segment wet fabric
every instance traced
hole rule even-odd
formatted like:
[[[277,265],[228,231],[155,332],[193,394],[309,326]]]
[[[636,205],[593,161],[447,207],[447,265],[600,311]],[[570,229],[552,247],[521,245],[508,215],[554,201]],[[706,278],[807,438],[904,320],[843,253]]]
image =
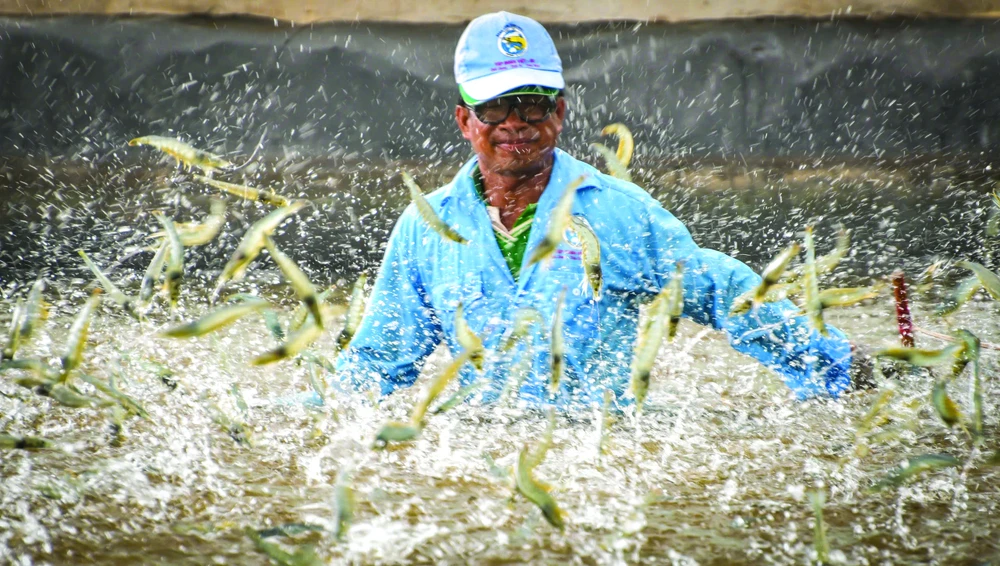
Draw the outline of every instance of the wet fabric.
[[[604,389],[610,387],[622,402],[628,389],[640,304],[649,301],[668,283],[677,261],[684,261],[684,317],[726,332],[733,348],[750,355],[778,373],[799,398],[840,395],[849,385],[850,345],[844,333],[831,327],[826,338],[813,331],[791,301],[766,304],[747,314],[727,316],[732,301],[761,280],[747,265],[719,252],[697,247],[685,226],[638,186],[611,177],[557,149],[550,182],[539,200],[527,247],[532,250],[543,237],[553,208],[568,185],[582,174],[586,179],[577,189],[572,214],[585,217],[600,241],[605,290],[597,301],[585,279],[579,243],[570,229],[546,266],[544,262],[521,268],[521,277],[515,281],[497,244],[486,208],[477,194],[469,172],[478,165],[475,158],[467,162],[451,182],[427,197],[439,216],[471,242],[464,246],[442,238],[421,220],[413,205],[406,208],[393,230],[364,319],[349,348],[340,357],[336,369],[341,388],[362,388],[377,385],[384,395],[414,383],[427,356],[444,340],[452,354],[462,351],[455,334],[454,314],[460,302],[471,329],[482,337],[488,353],[484,373],[492,385],[482,394],[487,402],[497,396],[518,357],[493,352],[510,331],[519,307],[537,308],[546,323],[533,328],[533,348],[520,348],[532,357],[531,370],[520,390],[521,398],[536,404],[548,404],[547,384],[550,374],[549,328],[560,292],[567,290],[563,312],[566,367],[556,402],[559,406],[600,405]],[[459,376],[463,386],[477,378],[474,370],[468,365]]]

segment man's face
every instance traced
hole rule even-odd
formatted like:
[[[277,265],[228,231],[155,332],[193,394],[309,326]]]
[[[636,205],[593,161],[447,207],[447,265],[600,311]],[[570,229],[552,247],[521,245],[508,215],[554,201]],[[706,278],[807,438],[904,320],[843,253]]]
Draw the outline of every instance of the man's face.
[[[527,176],[537,174],[551,164],[551,157],[561,131],[566,107],[564,99],[560,96],[548,117],[538,123],[530,123],[524,120],[516,109],[512,108],[506,119],[494,125],[481,121],[473,110],[461,105],[456,107],[456,121],[465,139],[469,140],[482,168],[504,175]],[[517,98],[519,102],[530,104],[536,96],[507,97]],[[531,113],[522,112],[529,120]],[[489,101],[487,107],[497,101]]]

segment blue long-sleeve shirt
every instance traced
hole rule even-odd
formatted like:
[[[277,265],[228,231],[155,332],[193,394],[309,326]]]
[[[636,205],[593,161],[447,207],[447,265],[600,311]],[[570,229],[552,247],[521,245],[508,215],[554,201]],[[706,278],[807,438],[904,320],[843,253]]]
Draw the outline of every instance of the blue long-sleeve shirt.
[[[563,312],[566,366],[558,400],[559,405],[599,404],[607,386],[620,398],[628,388],[640,306],[667,285],[677,261],[684,261],[684,316],[727,333],[733,349],[750,355],[777,372],[800,399],[827,394],[835,398],[849,386],[850,344],[843,333],[831,327],[827,338],[812,329],[790,301],[765,304],[744,315],[728,316],[733,299],[757,285],[761,278],[742,262],[713,250],[698,248],[685,226],[638,186],[609,176],[557,149],[550,180],[538,203],[525,259],[544,236],[553,207],[573,180],[585,174],[574,201],[572,214],[586,218],[600,242],[604,289],[598,301],[586,281],[577,241],[569,231],[548,265],[543,262],[524,267],[515,282],[497,244],[486,207],[477,195],[470,173],[479,164],[473,157],[449,184],[427,196],[440,218],[470,241],[466,246],[444,239],[423,221],[411,203],[395,225],[362,323],[348,349],[338,358],[337,373],[342,386],[361,388],[377,383],[384,395],[414,383],[427,356],[444,340],[453,354],[461,351],[454,328],[455,311],[460,302],[471,329],[481,336],[489,354],[484,372],[493,386],[492,395],[502,388],[515,356],[493,353],[509,332],[519,308],[532,307],[540,311],[545,323],[534,327],[531,370],[519,392],[524,400],[545,401],[550,373],[549,329],[560,292],[566,290]],[[459,377],[464,385],[477,377],[468,364]]]

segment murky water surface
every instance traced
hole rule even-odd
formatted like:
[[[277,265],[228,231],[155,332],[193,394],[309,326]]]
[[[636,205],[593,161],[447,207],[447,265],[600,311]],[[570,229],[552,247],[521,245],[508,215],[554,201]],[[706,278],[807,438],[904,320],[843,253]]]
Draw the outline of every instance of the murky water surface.
[[[661,349],[646,413],[638,423],[632,414],[616,415],[604,455],[599,452],[599,415],[581,412],[558,417],[553,446],[535,474],[550,485],[567,518],[564,533],[552,528],[503,474],[524,444],[542,437],[546,416],[514,406],[463,405],[431,419],[417,441],[373,452],[373,434],[386,420],[404,420],[430,376],[450,358],[446,351],[437,351],[417,386],[373,404],[371,396],[336,394],[322,410],[287,401],[311,392],[308,363],[292,361],[254,368],[249,359],[277,344],[260,317],[249,317],[202,339],[176,340],[157,335],[172,322],[163,302],[140,324],[109,303],[93,319],[82,372],[105,379],[114,376],[120,389],[143,404],[150,419],[128,418],[119,443],[110,435],[108,410],[66,408],[13,383],[17,370],[0,375],[0,434],[44,436],[57,442],[55,449],[0,451],[0,563],[268,563],[243,531],[300,522],[327,529],[271,539],[290,550],[308,545],[330,563],[553,563],[800,564],[815,559],[814,518],[807,494],[823,490],[831,563],[974,563],[1000,559],[1000,468],[985,463],[1000,448],[997,352],[984,349],[985,443],[975,451],[964,431],[945,427],[928,403],[933,378],[921,373],[890,382],[896,393],[860,451],[855,430],[880,391],[852,393],[840,401],[796,402],[776,375],[730,349],[724,336],[684,321],[677,341]],[[882,277],[897,266],[919,266],[934,254],[982,259],[988,205],[980,185],[925,186],[919,199],[865,180],[827,180],[796,193],[793,178],[764,181],[705,173],[703,179],[661,171],[644,173],[646,183],[693,231],[699,242],[733,253],[758,268],[810,219],[831,230],[838,220],[856,228],[854,255],[824,286]],[[74,252],[83,246],[132,294],[151,254],[140,249],[158,208],[185,220],[206,215],[209,192],[170,169],[125,168],[114,172],[37,167],[33,170],[8,165],[0,251],[0,328],[39,272],[49,277],[50,318],[18,355],[59,363],[72,319],[86,298],[90,277]],[[405,203],[401,186],[387,173],[360,169],[320,174],[306,166],[278,175],[276,166],[254,174],[291,194],[324,200],[283,229],[278,238],[320,285],[341,283],[334,302],[342,302],[355,274],[375,268],[386,232]],[[183,295],[179,317],[187,320],[206,312],[205,289],[247,226],[267,209],[230,200],[230,220],[221,239],[190,254],[189,290]],[[917,324],[930,329],[968,328],[988,343],[1000,343],[997,304],[981,296],[947,321],[932,316],[942,286],[914,303]],[[897,344],[892,298],[884,295],[872,304],[829,312],[829,321],[874,348]],[[963,466],[926,474],[900,487],[872,493],[869,488],[910,456],[941,452],[957,456]],[[269,261],[258,260],[251,279],[232,288],[259,293],[283,306],[278,316],[286,322],[295,304]],[[334,538],[334,486],[340,473],[349,473],[357,499],[353,524],[343,541]],[[949,389],[965,414],[971,413],[970,378],[962,375]],[[245,421],[251,442],[241,445],[219,421]],[[342,316],[312,349],[330,357]],[[428,188],[449,173],[434,170],[420,179]],[[232,390],[236,385],[249,406],[244,415]],[[918,334],[919,344],[935,348],[943,342]],[[818,197],[838,182],[853,189]]]

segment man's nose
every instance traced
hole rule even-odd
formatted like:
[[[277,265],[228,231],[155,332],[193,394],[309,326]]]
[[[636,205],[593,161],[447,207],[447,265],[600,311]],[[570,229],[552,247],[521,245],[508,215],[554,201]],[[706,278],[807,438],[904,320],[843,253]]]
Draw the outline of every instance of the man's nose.
[[[520,115],[515,108],[511,108],[511,110],[507,117],[499,126],[500,127],[508,129],[521,130],[530,125],[522,119]]]

